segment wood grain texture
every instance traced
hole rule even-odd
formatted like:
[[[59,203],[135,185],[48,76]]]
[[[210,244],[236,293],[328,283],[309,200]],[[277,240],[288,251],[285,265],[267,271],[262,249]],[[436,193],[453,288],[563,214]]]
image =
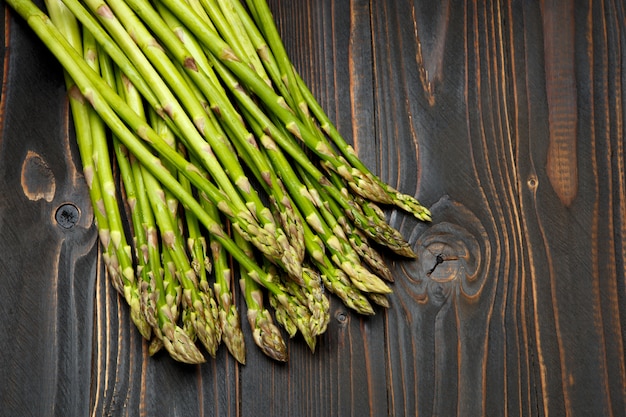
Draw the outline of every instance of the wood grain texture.
[[[127,307],[108,282],[97,251],[96,232],[72,136],[60,69],[20,20],[5,11],[0,137],[0,373],[0,415],[75,416],[548,416],[617,416],[626,415],[626,171],[625,166],[626,4],[617,0],[435,2],[365,0],[273,1],[269,2],[293,62],[347,140],[353,144],[366,164],[388,183],[418,198],[432,209],[433,223],[423,224],[397,210],[387,210],[390,223],[401,230],[420,256],[413,262],[386,255],[395,277],[391,308],[366,319],[350,312],[334,297],[330,327],[313,355],[299,337],[289,341],[290,363],[278,365],[262,355],[246,331],[247,365],[240,366],[221,348],[216,359],[200,366],[183,366],[162,355],[151,357],[129,318]],[[78,209],[77,224],[61,228],[55,213],[66,203]]]
[[[577,148],[576,144],[578,119],[577,108],[576,75],[574,69],[575,40],[574,1],[543,1],[542,6],[544,41],[544,51],[546,79],[546,92],[548,107],[548,117],[550,131],[546,170],[550,183],[564,205],[568,206],[576,196],[578,187],[577,158]]]
[[[3,318],[0,328],[0,376],[0,401],[3,415],[85,415],[89,412],[90,391],[95,278],[97,248],[95,231],[92,227],[91,209],[73,140],[70,136],[61,72],[53,59],[19,23],[6,25],[3,84],[0,111],[2,136],[0,142],[0,293],[7,296],[0,304],[0,311]],[[70,201],[78,211],[77,222],[70,228],[59,227],[55,219],[57,210]]]

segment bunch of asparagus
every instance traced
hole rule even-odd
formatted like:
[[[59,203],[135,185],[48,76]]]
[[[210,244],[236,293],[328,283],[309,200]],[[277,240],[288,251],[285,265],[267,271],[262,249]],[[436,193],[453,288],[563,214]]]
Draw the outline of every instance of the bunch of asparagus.
[[[79,150],[94,212],[107,271],[113,285],[128,303],[133,322],[150,344],[151,354],[163,348],[176,360],[192,364],[206,361],[199,344],[213,357],[222,341],[237,360],[245,364],[245,347],[236,300],[242,297],[254,341],[268,356],[283,362],[289,356],[278,322],[291,338],[299,332],[312,350],[329,323],[329,291],[358,313],[374,314],[373,304],[387,306],[392,276],[377,249],[385,247],[404,257],[416,256],[401,235],[387,223],[381,205],[395,205],[427,222],[431,215],[415,198],[398,192],[370,172],[338,132],[290,62],[266,0],[134,0],[45,0],[46,13],[30,0],[6,0],[9,5],[22,16],[64,67],[67,87]],[[243,297],[236,296],[235,275]]]

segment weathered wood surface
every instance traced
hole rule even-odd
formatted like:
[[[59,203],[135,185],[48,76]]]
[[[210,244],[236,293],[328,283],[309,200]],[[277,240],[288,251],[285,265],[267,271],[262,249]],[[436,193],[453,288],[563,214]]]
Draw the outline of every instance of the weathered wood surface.
[[[385,180],[432,207],[433,223],[422,224],[398,211],[388,211],[392,224],[401,229],[421,256],[415,263],[387,257],[396,277],[391,310],[361,319],[333,299],[333,320],[313,355],[299,338],[289,342],[290,360],[287,366],[273,363],[249,342],[247,365],[239,367],[222,347],[217,358],[201,366],[183,366],[162,355],[152,359],[129,319],[127,309],[106,281],[98,256],[96,233],[69,121],[60,69],[21,21],[5,11],[0,150],[0,415],[13,416],[382,416],[386,415],[619,416],[626,414],[625,324],[626,320],[626,180],[625,165],[626,5],[619,1],[562,1],[438,2],[396,0],[274,1],[270,2],[293,61],[347,139],[353,142],[363,160]]]

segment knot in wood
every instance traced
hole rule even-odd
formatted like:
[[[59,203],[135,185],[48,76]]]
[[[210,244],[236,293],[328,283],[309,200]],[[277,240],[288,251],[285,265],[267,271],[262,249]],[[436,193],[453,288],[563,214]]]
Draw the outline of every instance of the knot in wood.
[[[442,283],[458,280],[463,278],[468,268],[468,262],[472,264],[471,257],[467,242],[467,231],[463,230],[460,226],[444,222],[434,226],[426,232],[420,239],[420,244],[417,250],[419,258],[421,274],[424,279]]]
[[[73,204],[69,203],[65,203],[60,206],[56,211],[55,215],[55,219],[58,225],[64,229],[68,229],[72,228],[77,224],[80,217],[80,213],[77,207]]]
[[[426,226],[421,226],[421,233],[417,239],[414,250],[418,256],[417,261],[404,268],[412,284],[409,291],[422,303],[430,303],[441,306],[447,303],[450,297],[462,296],[469,299],[477,299],[481,294],[488,275],[485,267],[490,261],[491,248],[487,234],[482,224],[475,215],[461,204],[445,196],[432,207],[433,222]]]
[[[340,327],[344,327],[347,326],[348,322],[348,315],[346,311],[344,310],[340,310],[335,313],[335,318],[337,322]]]

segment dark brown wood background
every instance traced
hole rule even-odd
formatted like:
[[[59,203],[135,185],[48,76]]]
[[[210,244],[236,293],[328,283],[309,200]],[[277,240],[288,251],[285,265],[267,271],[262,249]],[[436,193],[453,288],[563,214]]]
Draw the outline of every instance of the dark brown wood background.
[[[357,316],[332,299],[332,322],[313,355],[299,338],[289,341],[290,360],[287,366],[270,361],[248,340],[248,365],[238,366],[222,347],[217,358],[201,366],[183,366],[162,355],[152,358],[129,320],[127,309],[103,276],[91,211],[71,131],[60,68],[21,21],[5,10],[0,139],[0,416],[545,416],[624,416],[626,412],[626,276],[626,173],[624,120],[626,116],[626,5],[623,1],[538,1],[278,0],[270,2],[291,57],[342,133],[353,143],[364,161],[386,181],[419,199],[433,211],[433,223],[423,224],[398,211],[388,211],[390,222],[404,233],[421,257],[413,263],[386,256],[396,276],[391,308],[368,319]]]

